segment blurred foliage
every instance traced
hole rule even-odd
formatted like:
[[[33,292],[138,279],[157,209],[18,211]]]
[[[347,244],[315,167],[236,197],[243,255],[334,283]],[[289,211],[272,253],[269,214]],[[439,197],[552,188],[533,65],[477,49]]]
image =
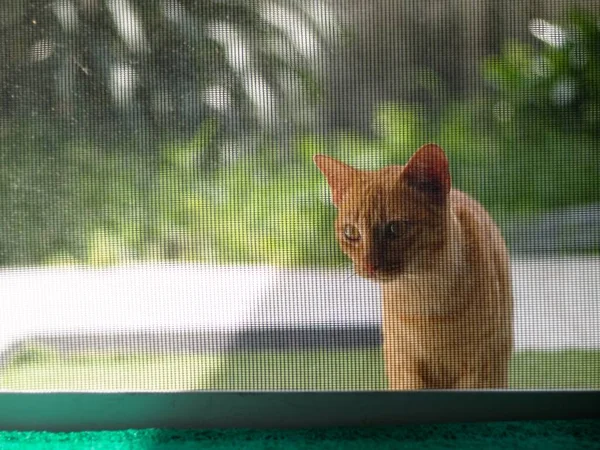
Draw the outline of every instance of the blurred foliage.
[[[568,132],[583,132],[596,136],[600,135],[600,18],[597,14],[573,9],[561,24],[553,24],[538,18],[530,23],[530,31],[539,41],[538,47],[516,42],[507,44],[502,55],[487,60],[484,66],[484,76],[496,89],[499,94],[499,101],[494,104],[496,119],[521,128],[522,133],[534,133],[541,128],[548,127]]]
[[[253,155],[238,155],[227,164],[201,176],[196,162],[210,146],[216,126],[208,122],[193,139],[173,140],[161,146],[155,162],[143,155],[125,151],[101,152],[87,141],[60,146],[49,152],[22,151],[23,136],[32,133],[31,150],[47,140],[29,130],[13,130],[20,138],[7,135],[0,139],[0,155],[5,158],[0,167],[0,265],[69,264],[107,265],[139,261],[161,260],[338,267],[346,263],[334,239],[333,224],[336,212],[330,201],[328,186],[312,161],[313,154],[326,153],[361,168],[375,168],[390,164],[403,164],[424,141],[437,141],[449,154],[454,185],[480,199],[502,226],[517,217],[572,205],[600,202],[598,179],[600,158],[595,137],[580,133],[568,133],[546,128],[534,142],[519,140],[486,124],[486,104],[451,104],[434,127],[419,107],[383,105],[375,119],[381,135],[376,140],[343,134],[336,137],[305,136],[292,143],[293,156],[286,165],[273,159],[274,148],[266,146]]]
[[[221,155],[227,162],[206,170],[206,161],[214,160],[216,136],[222,134],[224,115],[207,114],[190,135],[173,135],[161,140],[147,130],[138,132],[157,149],[150,156],[145,152],[131,152],[139,139],[116,139],[110,151],[100,151],[99,143],[28,112],[25,119],[7,119],[0,126],[0,265],[74,264],[104,265],[150,260],[164,260],[336,267],[346,262],[336,243],[332,225],[336,214],[324,179],[312,163],[313,154],[326,153],[361,168],[372,169],[391,164],[403,164],[422,143],[435,141],[448,151],[454,185],[480,199],[502,226],[515,218],[569,206],[600,202],[598,135],[593,120],[600,82],[598,28],[587,16],[574,14],[562,29],[541,21],[532,30],[549,42],[536,49],[513,44],[509,52],[485,63],[484,74],[498,86],[498,95],[446,103],[434,119],[416,105],[381,105],[374,119],[378,137],[371,139],[347,133],[325,137],[306,133],[287,144],[285,164],[279,157],[283,149],[264,139],[250,154],[239,142],[222,147]],[[160,76],[170,74],[154,59],[158,52],[131,51],[115,29],[105,37],[132,64],[159,64],[139,70]],[[235,6],[246,13],[231,16],[244,25],[259,17],[252,14],[252,3],[216,2],[210,10]],[[102,92],[110,92],[101,71],[92,70],[95,82],[80,68],[82,77]],[[555,94],[567,77],[576,89],[568,101],[557,101]],[[107,0],[88,7],[110,22],[116,20]],[[140,82],[139,88],[176,89],[177,82],[164,80],[158,83]],[[286,116],[271,115],[269,120],[287,127]],[[214,50],[219,44],[203,35],[197,38]],[[185,2],[187,15],[202,14]],[[145,25],[150,37],[160,22]],[[255,135],[250,132],[244,134],[244,143],[252,143]],[[62,61],[55,52],[42,61]],[[224,58],[221,65],[224,72],[232,60]],[[196,85],[208,87],[216,78],[209,79]],[[157,20],[165,18],[165,10],[156,11]],[[29,61],[32,71],[43,62]],[[210,23],[210,17],[201,17],[200,23]],[[144,21],[154,16],[145,12]],[[180,41],[175,47],[186,49]],[[130,104],[137,105],[134,94]]]
[[[6,121],[12,117],[24,120],[54,120],[56,129],[79,138],[84,134],[96,136],[98,143],[111,147],[120,139],[129,140],[129,148],[152,149],[162,134],[194,135],[204,121],[211,118],[219,122],[219,137],[230,142],[243,137],[246,149],[261,145],[263,138],[283,137],[291,132],[306,131],[312,127],[314,107],[319,97],[319,78],[314,60],[329,47],[336,32],[335,19],[325,4],[292,0],[92,0],[0,0],[1,15],[0,24],[0,120]]]

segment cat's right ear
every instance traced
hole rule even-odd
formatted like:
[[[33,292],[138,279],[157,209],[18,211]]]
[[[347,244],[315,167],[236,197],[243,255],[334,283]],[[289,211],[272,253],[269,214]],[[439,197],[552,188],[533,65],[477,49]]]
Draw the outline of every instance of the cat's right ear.
[[[323,155],[314,155],[313,160],[325,177],[331,189],[333,202],[336,207],[340,205],[342,201],[352,184],[357,172],[357,170],[333,158]]]
[[[451,189],[451,179],[448,162],[445,154],[441,147],[434,144],[425,144],[417,150],[404,167],[402,172],[405,180],[413,187],[426,194],[433,200],[442,204],[447,197]]]

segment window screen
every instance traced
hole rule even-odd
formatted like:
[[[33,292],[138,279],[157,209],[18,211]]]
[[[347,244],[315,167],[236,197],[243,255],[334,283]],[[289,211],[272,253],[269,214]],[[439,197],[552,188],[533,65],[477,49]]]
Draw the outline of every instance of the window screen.
[[[498,2],[376,1],[0,0],[0,391],[360,390],[505,388],[512,389],[600,388],[600,3],[595,1]]]

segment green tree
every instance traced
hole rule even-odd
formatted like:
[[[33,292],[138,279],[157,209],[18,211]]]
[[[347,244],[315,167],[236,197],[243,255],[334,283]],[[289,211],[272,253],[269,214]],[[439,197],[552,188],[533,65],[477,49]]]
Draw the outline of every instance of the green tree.
[[[93,130],[102,140],[110,142],[113,137],[131,137],[144,145],[155,140],[156,133],[169,132],[194,133],[206,119],[216,119],[221,133],[229,138],[242,134],[259,141],[262,136],[284,135],[288,132],[310,128],[313,117],[310,107],[318,97],[318,77],[313,61],[330,43],[332,25],[321,6],[293,0],[107,0],[89,1],[67,0],[0,0],[2,15],[0,22],[0,53],[5,62],[0,68],[2,116],[37,121],[41,116],[61,119],[70,131]]]
[[[508,43],[500,57],[490,58],[484,65],[484,75],[498,92],[500,101],[496,105],[497,116],[501,121],[520,125],[524,131],[538,130],[548,127],[568,132],[581,132],[597,136],[600,132],[600,31],[598,14],[573,9],[563,22],[557,24],[538,19],[531,22],[530,31],[540,41],[537,47],[517,42]]]

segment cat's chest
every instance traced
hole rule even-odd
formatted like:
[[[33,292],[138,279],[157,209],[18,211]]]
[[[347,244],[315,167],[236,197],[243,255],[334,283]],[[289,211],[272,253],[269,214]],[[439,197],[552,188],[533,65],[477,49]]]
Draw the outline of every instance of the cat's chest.
[[[464,290],[454,275],[444,275],[428,274],[413,277],[409,279],[403,279],[391,281],[382,285],[383,310],[386,315],[404,316],[443,317],[454,316],[464,308],[466,300]]]

